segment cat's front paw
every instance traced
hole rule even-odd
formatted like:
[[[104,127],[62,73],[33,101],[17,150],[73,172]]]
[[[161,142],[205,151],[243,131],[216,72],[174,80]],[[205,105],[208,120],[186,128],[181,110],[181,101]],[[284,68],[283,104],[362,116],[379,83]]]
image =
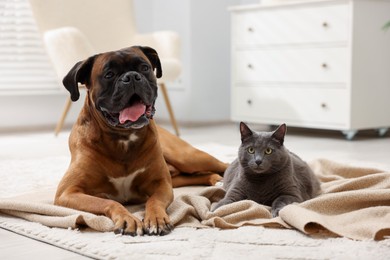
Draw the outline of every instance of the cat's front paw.
[[[272,208],[271,211],[272,217],[274,218],[279,216],[279,210],[280,212],[281,208]]]
[[[227,204],[230,204],[224,199],[223,199],[218,202],[211,205],[211,207],[210,211],[213,212],[214,212],[219,208]]]
[[[216,210],[220,207],[221,207],[220,203],[214,203],[213,205],[212,203],[210,210],[211,212],[215,212],[215,210]]]

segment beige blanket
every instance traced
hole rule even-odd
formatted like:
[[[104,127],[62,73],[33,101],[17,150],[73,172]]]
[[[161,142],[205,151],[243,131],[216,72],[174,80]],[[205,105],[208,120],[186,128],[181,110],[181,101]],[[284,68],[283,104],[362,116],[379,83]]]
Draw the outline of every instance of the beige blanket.
[[[167,210],[172,222],[176,227],[215,227],[223,229],[240,227],[247,225],[259,225],[269,227],[294,228],[309,235],[334,236],[341,236],[358,240],[371,239],[380,240],[390,235],[390,173],[374,169],[348,166],[325,160],[312,161],[311,166],[322,182],[323,194],[316,198],[300,204],[289,205],[282,209],[278,218],[272,218],[268,208],[251,201],[240,201],[220,208],[215,212],[210,212],[210,205],[224,196],[224,190],[219,187],[188,187],[175,190],[175,200]],[[105,217],[53,205],[54,190],[37,194],[7,199],[0,199],[0,211],[7,214],[52,227],[76,228],[83,224],[98,231],[109,231],[113,229],[113,224],[111,220]],[[143,204],[127,208],[139,217],[143,218]]]

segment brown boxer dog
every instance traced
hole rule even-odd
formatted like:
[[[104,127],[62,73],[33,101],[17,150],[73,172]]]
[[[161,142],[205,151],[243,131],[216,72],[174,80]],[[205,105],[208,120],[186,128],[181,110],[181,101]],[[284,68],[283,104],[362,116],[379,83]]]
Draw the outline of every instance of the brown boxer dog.
[[[69,137],[71,160],[68,170],[59,184],[55,198],[55,204],[110,217],[116,226],[114,232],[131,235],[164,235],[170,232],[172,228],[166,209],[173,200],[173,186],[203,184],[212,185],[220,179],[227,166],[208,154],[196,149],[181,139],[156,125],[153,119],[155,101],[157,97],[157,88],[156,77],[162,77],[161,65],[157,52],[153,49],[148,47],[135,46],[116,51],[98,54],[76,64],[64,78],[63,84],[70,93],[73,102],[79,99],[79,83],[84,84],[88,90],[84,105]],[[145,216],[142,222],[126,210],[123,204],[145,202]]]

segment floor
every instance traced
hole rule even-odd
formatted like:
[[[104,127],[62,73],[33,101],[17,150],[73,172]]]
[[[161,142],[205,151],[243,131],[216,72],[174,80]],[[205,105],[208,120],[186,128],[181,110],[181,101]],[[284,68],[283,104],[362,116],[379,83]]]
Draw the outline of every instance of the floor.
[[[339,131],[325,131],[290,128],[285,139],[286,147],[307,161],[318,158],[325,158],[342,162],[349,162],[358,164],[359,162],[390,171],[390,134],[388,133],[383,137],[378,137],[377,133],[373,130],[362,131],[351,141],[346,140]],[[49,156],[69,156],[67,141],[69,130],[64,130],[57,138],[50,132],[34,132],[13,134],[9,133],[0,133],[0,159],[26,159],[43,158]],[[86,257],[37,241],[0,229],[0,259],[87,259]],[[232,123],[181,128],[181,137],[192,144],[199,144],[211,142],[238,147],[240,141],[238,125]],[[253,125],[255,130],[268,130],[268,126]],[[168,124],[167,129],[172,130]]]

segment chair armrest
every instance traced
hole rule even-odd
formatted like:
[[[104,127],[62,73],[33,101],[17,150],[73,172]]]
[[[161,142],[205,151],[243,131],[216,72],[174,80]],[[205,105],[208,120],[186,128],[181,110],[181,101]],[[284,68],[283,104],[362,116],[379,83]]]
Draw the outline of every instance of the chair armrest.
[[[56,72],[58,78],[62,83],[62,79],[77,62],[85,59],[94,54],[94,49],[89,41],[86,37],[81,31],[76,28],[72,27],[62,27],[55,29],[46,31],[43,36],[44,45],[50,60],[52,63]]]
[[[176,32],[172,31],[156,31],[156,32],[144,34],[139,34],[135,35],[134,39],[137,44],[142,45],[146,45],[155,48],[161,58],[171,58],[180,59],[180,37]]]

